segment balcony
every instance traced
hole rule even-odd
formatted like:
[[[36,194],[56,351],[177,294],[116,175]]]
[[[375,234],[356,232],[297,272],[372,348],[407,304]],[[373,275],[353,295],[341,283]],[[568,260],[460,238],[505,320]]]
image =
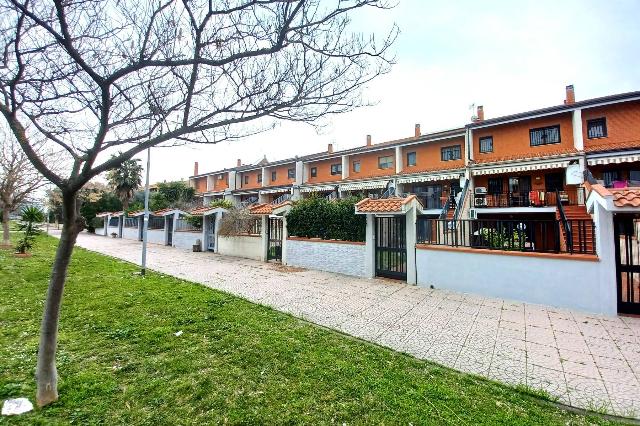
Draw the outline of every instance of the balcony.
[[[555,207],[557,204],[557,196],[559,195],[562,205],[584,205],[585,201],[585,194],[583,186],[575,188],[566,188],[558,193],[557,195],[555,191],[539,191],[517,192],[508,191],[499,193],[484,193],[477,188],[473,200],[473,204],[474,208],[502,208],[525,207]]]

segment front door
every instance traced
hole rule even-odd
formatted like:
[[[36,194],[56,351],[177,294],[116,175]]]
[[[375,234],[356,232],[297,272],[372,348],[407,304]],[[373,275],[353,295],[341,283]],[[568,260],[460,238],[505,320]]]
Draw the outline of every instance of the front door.
[[[375,261],[376,276],[405,280],[407,276],[407,260],[406,237],[406,218],[403,216],[393,217],[376,217]]]
[[[270,217],[267,219],[268,231],[268,243],[267,260],[282,261],[282,248],[283,226],[282,219],[275,217]]]
[[[211,214],[206,217],[207,242],[207,250],[211,251],[215,251],[215,226],[216,214]]]
[[[616,265],[618,308],[618,313],[635,314],[640,314],[640,250],[638,237],[640,233],[640,216],[634,215],[616,215],[614,219],[615,253]]]

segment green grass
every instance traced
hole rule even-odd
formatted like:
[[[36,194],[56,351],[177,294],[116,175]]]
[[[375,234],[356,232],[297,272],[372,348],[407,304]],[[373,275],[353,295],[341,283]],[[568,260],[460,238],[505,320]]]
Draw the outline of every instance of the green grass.
[[[530,393],[457,372],[318,327],[282,313],[185,281],[155,273],[139,278],[135,266],[77,248],[72,261],[61,315],[58,360],[60,401],[21,417],[0,418],[0,424],[127,424],[280,423],[415,424],[609,424],[598,417],[584,417],[553,407]],[[0,251],[0,399],[27,395],[32,401],[35,392],[34,379],[39,322],[56,239],[39,237],[33,258],[15,258],[9,250]],[[182,329],[180,338],[173,334]]]

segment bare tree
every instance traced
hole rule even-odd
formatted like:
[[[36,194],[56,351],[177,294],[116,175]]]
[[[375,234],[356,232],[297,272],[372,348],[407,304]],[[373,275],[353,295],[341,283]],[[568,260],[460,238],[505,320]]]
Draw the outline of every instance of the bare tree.
[[[15,140],[12,135],[8,135],[0,130],[0,210],[2,210],[3,246],[10,246],[9,221],[11,212],[16,210],[21,205],[34,199],[35,193],[46,184],[46,180],[34,167]]]
[[[63,227],[52,271],[43,315],[37,365],[37,402],[40,407],[58,399],[55,360],[59,312],[69,261],[78,234],[85,226],[78,212],[78,192],[91,178],[122,163],[148,147],[177,143],[212,143],[236,139],[270,128],[279,120],[313,123],[330,114],[342,113],[362,105],[361,91],[365,84],[390,69],[392,62],[388,50],[398,34],[395,26],[376,39],[374,34],[364,35],[353,31],[352,16],[389,7],[384,0],[135,0],[78,0],[74,1],[0,0],[0,34],[3,52],[0,74],[0,110],[29,160],[49,180],[61,190],[63,201]],[[53,172],[33,148],[32,141],[36,135],[63,150],[70,165],[65,174]]]

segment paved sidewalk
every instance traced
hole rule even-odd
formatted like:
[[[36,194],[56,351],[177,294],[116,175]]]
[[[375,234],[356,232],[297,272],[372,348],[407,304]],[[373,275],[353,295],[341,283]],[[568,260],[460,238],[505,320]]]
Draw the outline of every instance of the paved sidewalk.
[[[566,404],[631,417],[640,417],[640,319],[624,317],[612,318],[492,298],[417,287],[386,280],[369,280],[310,270],[290,271],[277,265],[207,253],[195,253],[174,248],[149,244],[148,268],[225,291],[342,332],[463,371],[480,375],[512,385],[520,384],[546,391]],[[95,236],[84,233],[78,237],[78,246],[136,263],[140,262],[141,244],[134,241]]]

